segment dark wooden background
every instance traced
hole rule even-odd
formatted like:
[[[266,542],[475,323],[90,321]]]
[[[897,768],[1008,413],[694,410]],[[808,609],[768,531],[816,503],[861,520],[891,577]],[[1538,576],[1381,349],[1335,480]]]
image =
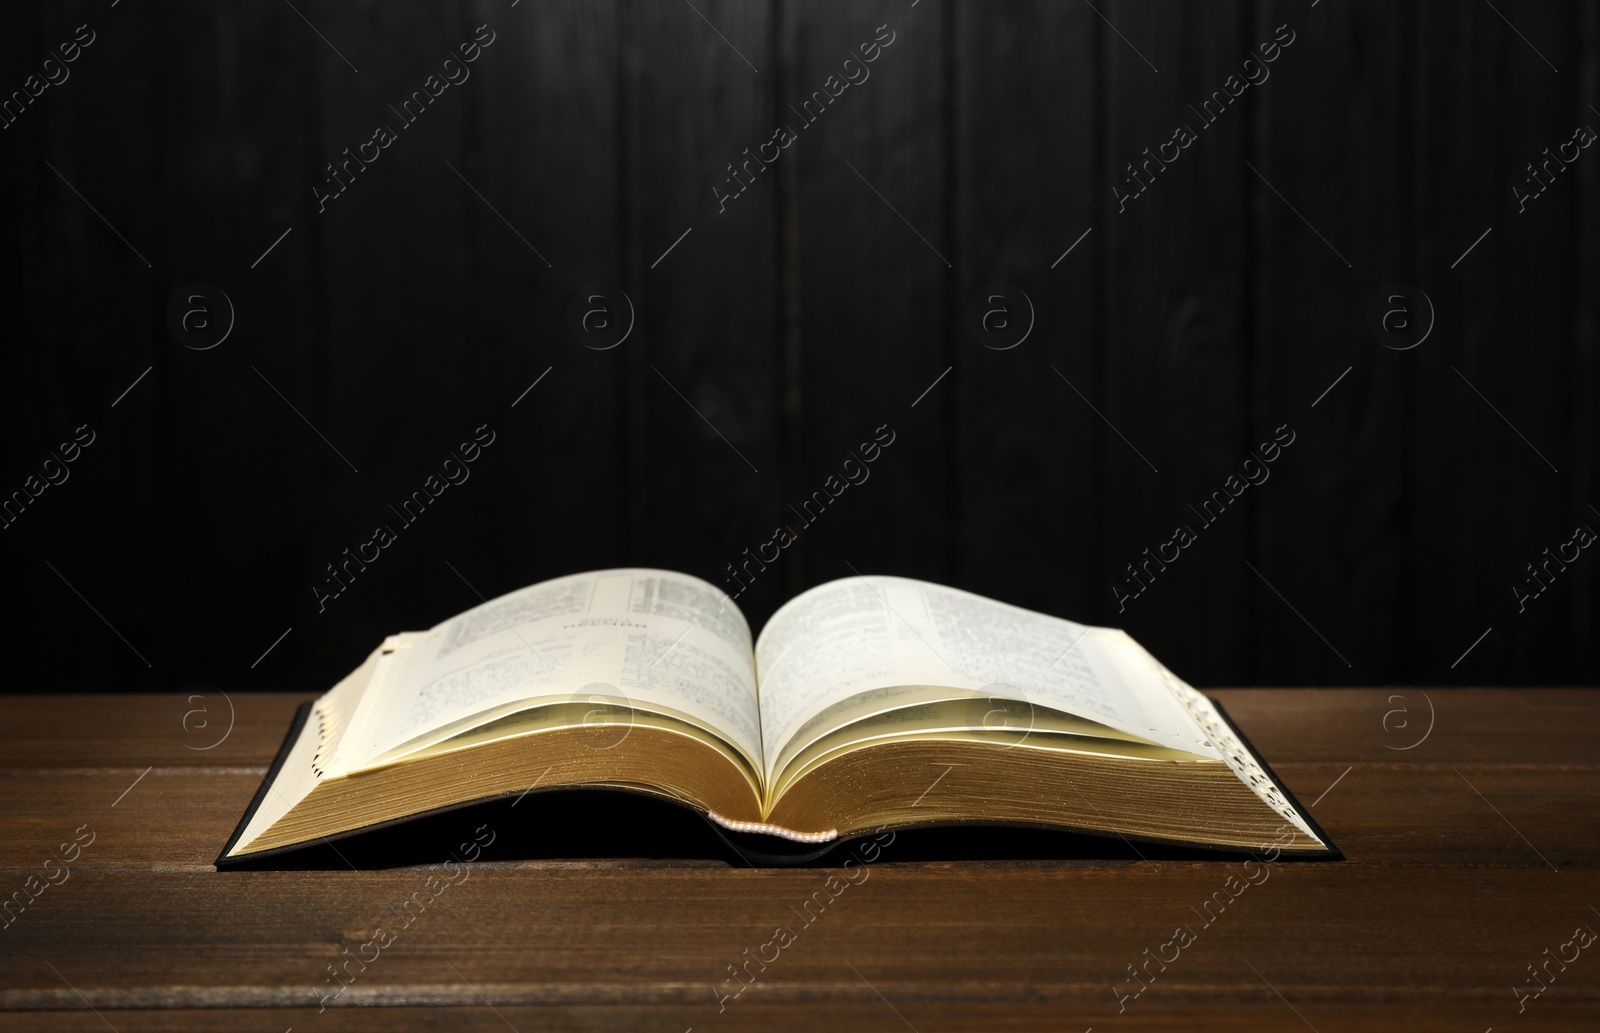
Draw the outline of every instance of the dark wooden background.
[[[740,600],[755,626],[796,590],[857,571],[921,576],[1084,621],[1121,624],[1195,684],[1565,683],[1595,680],[1594,605],[1600,557],[1585,554],[1519,614],[1510,586],[1581,523],[1596,526],[1597,149],[1588,149],[1521,215],[1510,191],[1539,153],[1594,125],[1600,12],[1583,3],[1390,3],[768,2],[286,3],[9,4],[0,16],[0,88],[8,96],[84,23],[96,41],[0,135],[6,345],[0,375],[0,493],[19,489],[59,439],[88,423],[96,442],[1,535],[6,690],[321,690],[390,632],[429,625],[492,595],[569,571],[654,564],[712,579],[762,540],[879,424],[897,433],[892,446]],[[470,473],[319,614],[310,586],[479,424],[498,435]],[[1296,443],[1122,614],[1110,586],[1283,423]],[[485,22],[498,34],[470,71],[320,215],[311,188]],[[1296,38],[1246,94],[1120,215],[1111,187],[1285,23]],[[719,215],[711,187],[885,23],[896,41],[742,196]],[[621,286],[638,314],[628,340],[606,352],[582,348],[566,331],[567,298],[588,281]],[[181,347],[166,332],[167,299],[194,280],[222,287],[238,311],[229,339],[207,352]],[[1368,299],[1395,280],[1423,287],[1438,313],[1430,338],[1409,352],[1383,348],[1367,330]],[[992,281],[1027,291],[1037,322],[1021,347],[992,351],[964,331],[967,297]]]

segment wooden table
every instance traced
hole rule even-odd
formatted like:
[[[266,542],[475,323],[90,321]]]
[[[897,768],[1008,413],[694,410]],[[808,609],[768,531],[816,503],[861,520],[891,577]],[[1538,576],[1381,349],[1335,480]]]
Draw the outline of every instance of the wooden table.
[[[758,952],[830,874],[820,869],[755,870],[714,861],[509,861],[477,865],[386,947],[368,947],[397,904],[439,874],[414,869],[216,872],[210,864],[256,788],[302,695],[247,695],[193,702],[182,696],[0,697],[0,894],[36,897],[0,934],[0,1030],[237,1030],[628,1030],[1048,1030],[1244,1029],[1521,1031],[1600,1028],[1600,942],[1580,950],[1574,930],[1599,930],[1600,693],[1566,689],[1264,689],[1215,692],[1275,770],[1347,854],[1344,862],[1276,862],[1246,885],[1239,859],[1139,859],[1108,843],[1113,860],[906,862],[889,851],[720,1012],[712,986],[729,987],[727,966]],[[360,952],[372,961],[323,1012],[317,1003],[334,985],[325,966]],[[1136,983],[1128,967],[1177,951],[1177,959]],[[1229,907],[1203,926],[1197,908],[1220,891]],[[1195,934],[1187,948],[1170,946],[1179,925]]]

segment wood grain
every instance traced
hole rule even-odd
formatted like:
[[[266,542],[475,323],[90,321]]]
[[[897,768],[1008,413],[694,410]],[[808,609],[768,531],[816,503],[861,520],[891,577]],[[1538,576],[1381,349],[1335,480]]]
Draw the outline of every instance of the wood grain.
[[[1579,562],[1522,615],[1509,590],[1529,562],[1595,515],[1595,221],[1600,162],[1577,161],[1522,214],[1509,193],[1533,158],[1590,121],[1597,17],[1588,4],[1436,5],[1397,12],[1380,3],[983,4],[551,3],[502,9],[280,4],[179,15],[121,5],[11,6],[1,35],[13,86],[84,22],[98,39],[5,133],[14,339],[3,360],[0,455],[14,491],[60,435],[83,423],[102,435],[71,478],[8,531],[30,602],[12,615],[18,641],[86,645],[68,672],[45,650],[23,651],[10,675],[19,690],[326,687],[387,632],[427,625],[484,595],[568,571],[655,562],[721,581],[727,563],[763,543],[869,429],[887,421],[905,434],[881,465],[742,599],[756,624],[800,588],[869,567],[928,576],[1093,623],[1128,622],[1170,666],[1201,682],[1582,681],[1596,676],[1592,615],[1600,565]],[[308,588],[470,429],[485,423],[502,435],[481,466],[324,614]],[[1109,587],[1280,423],[1301,434],[1284,461],[1124,614]],[[901,33],[895,45],[723,215],[710,188],[881,24]],[[359,142],[486,20],[498,41],[324,213],[311,197],[331,161]],[[1282,24],[1298,40],[1122,215],[1110,189]],[[966,338],[964,306],[977,287],[1004,277],[1032,291],[1038,325],[1022,350],[991,355]],[[564,307],[577,285],[598,280],[629,291],[639,322],[624,348],[591,353],[568,337]],[[179,286],[198,280],[227,290],[239,314],[226,348],[192,353],[169,338],[164,306]],[[1390,353],[1367,334],[1366,301],[1396,279],[1432,295],[1438,326],[1423,348]],[[1348,668],[1245,565],[1247,559],[1351,662]],[[1492,625],[1464,667],[1449,666]],[[580,496],[581,520],[554,499]],[[267,664],[250,666],[289,627]]]
[[[212,1009],[191,1012],[100,1010],[105,1022],[89,1013],[37,1012],[28,1015],[26,1028],[47,1033],[104,1030],[108,1022],[120,1033],[189,1033],[221,1029],[283,1033],[285,1027],[357,1033],[469,1031],[536,1033],[705,1029],[755,1033],[808,1033],[813,1030],[886,1029],[901,1025],[890,1005],[875,997],[862,1001],[727,1009],[723,1014],[699,1005],[616,1006],[543,1006],[447,1007],[427,1006],[338,1008],[319,1015],[316,1008]],[[1301,1025],[1290,1006],[1266,987],[1230,997],[1225,1006],[1207,1007],[1199,1000],[1156,1001],[1133,1008],[1098,1027],[1130,1031],[1194,1030],[1198,1033],[1229,1033],[1251,1029],[1291,1030]],[[1453,1004],[1428,1001],[1320,1006],[1313,1011],[1319,1029],[1404,1029],[1427,1033],[1472,1028],[1485,1009],[1479,1003]],[[1089,1014],[1087,1009],[1049,1003],[1034,1007],[943,1001],[914,1012],[920,1020],[915,1029],[970,1029],[1003,1032],[1059,1028]],[[1527,1027],[1539,1031],[1592,1030],[1591,1004],[1545,996]],[[892,1007],[905,1013],[904,1001]]]
[[[192,704],[183,696],[11,697],[0,703],[0,888],[21,891],[63,839],[85,824],[95,835],[60,884],[50,886],[0,932],[0,1002],[8,1029],[89,1029],[97,1011],[118,1030],[277,1029],[587,1028],[878,1028],[904,1020],[917,1029],[1161,1029],[1180,1019],[1193,1029],[1292,1028],[1298,1013],[1317,1028],[1457,1029],[1476,1024],[1543,1030],[1582,1029],[1600,1007],[1600,972],[1582,955],[1519,1015],[1512,985],[1529,988],[1525,967],[1599,919],[1589,908],[1600,895],[1600,759],[1589,739],[1600,704],[1591,690],[1435,690],[1435,730],[1406,751],[1381,724],[1399,690],[1222,690],[1230,714],[1344,850],[1347,861],[1247,866],[1237,859],[1139,858],[1111,842],[1102,857],[910,861],[889,845],[860,882],[814,897],[841,868],[755,870],[702,859],[499,859],[440,889],[437,865],[369,870],[214,872],[208,862],[239,816],[299,695],[251,696],[245,720],[214,750],[193,751],[172,726]],[[796,937],[720,1015],[713,990],[784,924]],[[394,937],[321,1016],[316,1002],[335,988],[326,967],[383,931]],[[1196,938],[1138,997],[1127,967],[1161,948],[1182,925]],[[418,890],[433,898],[407,921],[394,909]],[[826,904],[806,925],[796,907]]]
[[[621,22],[625,91],[624,147],[629,276],[638,286],[639,340],[628,347],[629,553],[637,564],[690,572],[733,593],[726,568],[772,535],[774,515],[781,509],[778,408],[782,360],[772,345],[778,310],[777,225],[772,173],[750,173],[755,182],[721,214],[712,186],[731,192],[728,165],[771,136],[776,78],[767,59],[773,27],[770,6],[723,2],[698,6],[703,18],[681,5],[625,5]],[[756,582],[774,608],[779,576],[769,574]]]
[[[1110,424],[1095,455],[1102,469],[1105,545],[1098,551],[1104,620],[1127,628],[1157,656],[1184,655],[1186,677],[1212,681],[1250,651],[1242,621],[1207,630],[1180,616],[1213,609],[1236,614],[1251,612],[1260,585],[1245,565],[1249,494],[1203,521],[1199,509],[1236,472],[1264,429],[1248,420],[1250,346],[1240,314],[1246,308],[1245,281],[1243,158],[1254,100],[1248,93],[1206,122],[1188,106],[1200,107],[1239,68],[1240,3],[1176,3],[1163,9],[1128,3],[1111,5],[1105,15],[1123,36],[1102,36],[1106,118],[1098,217],[1104,227],[1105,293],[1104,336],[1119,346],[1105,351],[1098,383],[1077,385]],[[1196,537],[1186,548],[1171,547],[1166,565],[1158,554],[1181,525]],[[1185,149],[1171,144],[1180,125],[1196,137]],[[1111,588],[1123,585],[1136,598],[1120,604]],[[1129,583],[1137,572],[1148,586],[1141,592]],[[1163,163],[1162,144],[1178,157]]]
[[[455,301],[472,359],[498,375],[473,380],[482,414],[479,418],[502,430],[467,506],[452,512],[428,566],[442,578],[441,606],[458,611],[521,586],[528,570],[548,575],[612,566],[610,555],[628,539],[627,478],[608,478],[585,487],[585,534],[573,538],[567,510],[549,503],[565,485],[585,482],[596,465],[622,471],[628,462],[627,348],[586,348],[572,337],[567,320],[568,301],[583,284],[610,284],[630,295],[637,319],[642,298],[626,229],[623,65],[617,4],[568,1],[480,15],[503,30],[475,67],[474,119],[468,123],[458,166],[486,200],[457,180],[456,189],[469,233],[481,240],[458,257],[470,270],[465,296]],[[583,426],[584,450],[550,447],[564,427]],[[567,543],[557,556],[546,545],[554,538]]]
[[[785,502],[799,508],[826,484],[885,425],[894,442],[818,515],[782,514],[802,536],[803,572],[795,587],[863,574],[892,574],[944,581],[951,560],[951,379],[919,398],[949,366],[959,330],[952,311],[950,129],[943,116],[949,100],[947,23],[944,7],[878,2],[848,5],[793,4],[789,33],[794,57],[785,74],[781,118],[799,135],[782,160],[795,163],[796,192],[790,202],[805,243],[793,284],[801,331],[799,361],[801,448],[790,464]],[[848,74],[863,79],[824,108],[814,97]],[[863,65],[861,45],[892,40]]]
[[[1415,280],[1404,216],[1407,196],[1386,186],[1407,162],[1413,135],[1405,133],[1407,95],[1403,88],[1406,22],[1371,6],[1275,5],[1260,11],[1248,37],[1252,51],[1284,25],[1296,36],[1278,55],[1256,97],[1258,120],[1248,156],[1260,175],[1249,171],[1256,351],[1253,364],[1255,423],[1262,427],[1291,426],[1297,437],[1255,499],[1258,531],[1250,558],[1318,629],[1315,633],[1264,586],[1257,601],[1260,626],[1254,657],[1262,681],[1298,683],[1333,676],[1344,665],[1315,635],[1324,634],[1352,664],[1344,671],[1398,669],[1415,614],[1384,586],[1394,577],[1412,577],[1406,465],[1404,392],[1413,353],[1386,350],[1368,332],[1364,314],[1371,295],[1389,282]],[[1281,191],[1311,223],[1301,221],[1274,190]],[[1296,130],[1311,124],[1326,128],[1315,134]],[[1337,92],[1325,88],[1333,80],[1347,84]]]
[[[997,18],[991,4],[954,3],[953,84],[958,248],[953,250],[959,286],[950,306],[955,369],[938,389],[954,400],[956,558],[955,582],[981,594],[1001,594],[1001,586],[1021,579],[1029,593],[1009,597],[1016,605],[1061,615],[1098,613],[1108,597],[1098,572],[1100,557],[1082,543],[1097,540],[1106,514],[1094,503],[1104,472],[1089,458],[1111,433],[1067,381],[1088,392],[1098,381],[1098,351],[1085,345],[1098,331],[1101,244],[1108,229],[1093,148],[1083,145],[1095,134],[1096,106],[1095,13],[1086,6],[1040,2],[1006,9],[1017,17]],[[983,346],[968,332],[966,306],[979,289],[996,282],[1024,289],[1034,308],[1034,326],[1022,344],[1001,351]],[[1055,571],[1051,578],[1018,578],[1022,571]],[[1073,500],[1066,505],[1040,505],[1041,496]],[[1034,57],[1026,64],[1006,57],[1024,49]]]
[[[1517,765],[1294,764],[1279,765],[1277,772],[1304,805],[1328,793],[1313,811],[1351,863],[1394,864],[1447,864],[1466,854],[1479,865],[1516,867],[1587,866],[1597,847],[1597,829],[1574,819],[1573,815],[1600,812],[1600,765],[1561,765],[1565,777],[1558,788],[1548,786],[1548,768]],[[118,771],[76,770],[0,774],[0,809],[15,837],[0,844],[0,869],[41,863],[61,834],[84,822],[99,836],[86,867],[209,869],[260,783],[259,769],[172,768],[151,770],[113,811],[110,806],[142,773],[135,768]],[[1113,840],[1100,847],[1132,862],[1127,848]],[[1387,805],[1393,798],[1426,802],[1400,808]],[[531,862],[535,867],[562,862]]]
[[[1419,276],[1429,276],[1441,331],[1457,342],[1450,349],[1418,350],[1412,368],[1416,430],[1410,446],[1416,543],[1408,609],[1418,638],[1438,640],[1459,627],[1463,648],[1488,625],[1495,629],[1459,671],[1474,672],[1543,655],[1569,662],[1583,636],[1564,639],[1575,590],[1596,576],[1592,564],[1553,574],[1554,586],[1520,607],[1511,588],[1530,579],[1526,567],[1570,539],[1577,524],[1594,524],[1592,485],[1571,478],[1573,394],[1563,390],[1563,370],[1571,362],[1576,238],[1564,238],[1582,200],[1570,172],[1549,174],[1555,181],[1523,210],[1512,196],[1544,149],[1569,140],[1580,121],[1598,125],[1593,113],[1573,101],[1559,64],[1578,55],[1556,50],[1571,30],[1561,11],[1537,5],[1513,31],[1491,9],[1419,8],[1415,26],[1418,53],[1410,66],[1415,156],[1409,221],[1416,239],[1433,243],[1415,257]],[[1446,133],[1439,118],[1465,105],[1485,114]],[[1469,576],[1448,599],[1440,600],[1427,587],[1465,572]],[[1490,224],[1495,231],[1453,270],[1448,266]],[[1549,385],[1528,399],[1516,399],[1510,389],[1519,382]],[[1491,494],[1500,502],[1459,520],[1463,508]],[[1547,268],[1533,268],[1527,254],[1561,255]],[[1528,43],[1536,38],[1553,47],[1549,66]],[[1446,36],[1473,41],[1470,47],[1443,45]],[[1444,247],[1447,233],[1461,238],[1461,250]]]

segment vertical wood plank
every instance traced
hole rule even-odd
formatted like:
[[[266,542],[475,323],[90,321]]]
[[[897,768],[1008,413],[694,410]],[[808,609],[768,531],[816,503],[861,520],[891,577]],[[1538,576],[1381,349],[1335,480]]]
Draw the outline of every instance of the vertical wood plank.
[[[1511,193],[1543,150],[1570,139],[1579,115],[1560,68],[1572,30],[1569,8],[1534,4],[1422,9],[1417,26],[1417,53],[1411,83],[1415,107],[1414,233],[1420,244],[1419,266],[1438,270],[1439,347],[1417,355],[1411,452],[1413,578],[1404,586],[1415,629],[1410,669],[1418,678],[1491,681],[1519,676],[1537,682],[1572,666],[1573,640],[1562,635],[1578,572],[1556,573],[1554,586],[1519,610],[1511,585],[1528,580],[1526,565],[1569,539],[1586,501],[1572,480],[1572,395],[1561,385],[1571,360],[1569,325],[1575,302],[1573,227],[1580,185],[1570,172],[1552,173],[1553,182],[1534,200],[1520,205]],[[1495,629],[1451,675],[1448,666],[1489,626]],[[1465,246],[1491,224],[1494,233],[1450,270]]]
[[[756,173],[740,198],[723,206],[712,189],[738,190],[727,181],[729,163],[768,139],[774,126],[778,69],[773,61],[773,18],[770,4],[718,3],[656,3],[626,8],[623,23],[626,70],[626,244],[639,324],[627,348],[630,536],[628,554],[634,562],[690,572],[735,593],[726,568],[770,537],[781,508],[781,359],[778,331],[777,205],[771,173]],[[739,602],[753,624],[781,597],[780,575],[769,570]]]
[[[1126,586],[1135,570],[1147,586],[1112,617],[1183,676],[1201,685],[1230,679],[1248,649],[1258,585],[1244,563],[1251,498],[1232,503],[1209,527],[1194,512],[1237,471],[1258,430],[1248,420],[1247,374],[1252,350],[1239,315],[1246,281],[1244,152],[1255,98],[1244,95],[1203,126],[1198,108],[1244,61],[1238,5],[1209,3],[1165,6],[1107,5],[1101,34],[1107,85],[1105,235],[1100,244],[1107,267],[1104,360],[1099,381],[1078,387],[1115,428],[1101,452],[1106,534],[1100,568],[1105,585]],[[1189,125],[1197,138],[1162,170],[1159,151],[1181,125]],[[1180,525],[1191,529],[1196,539],[1165,566],[1158,555]],[[1110,190],[1137,195],[1124,202]]]
[[[212,8],[182,19],[156,8],[156,50],[142,60],[184,70],[190,81],[158,81],[153,139],[160,168],[160,219],[156,244],[165,256],[158,309],[147,323],[158,367],[127,401],[154,413],[163,431],[163,459],[153,486],[168,516],[137,542],[163,597],[155,602],[164,632],[163,682],[170,690],[198,682],[227,690],[279,684],[249,667],[279,635],[308,615],[303,587],[313,570],[301,530],[315,514],[304,476],[324,457],[343,467],[323,445],[261,376],[308,412],[312,401],[293,375],[313,361],[319,295],[315,213],[305,181],[319,148],[306,119],[317,98],[319,60],[336,59],[290,9]],[[183,346],[169,334],[166,311],[169,297],[198,282],[225,294],[183,303],[221,321],[230,302],[234,324],[220,344],[201,350]],[[246,610],[228,598],[235,591],[261,603]],[[279,659],[292,664],[301,641],[293,641]]]
[[[1262,91],[1250,159],[1262,176],[1243,170],[1251,182],[1255,357],[1253,423],[1265,441],[1277,425],[1287,423],[1296,436],[1260,489],[1257,530],[1249,558],[1315,624],[1315,633],[1258,582],[1262,592],[1254,678],[1292,685],[1339,677],[1357,684],[1388,681],[1403,663],[1411,614],[1391,586],[1404,577],[1413,552],[1406,532],[1408,507],[1406,436],[1413,429],[1405,399],[1418,352],[1388,350],[1367,329],[1370,296],[1397,280],[1437,293],[1437,269],[1417,265],[1407,190],[1416,150],[1408,127],[1407,36],[1394,12],[1361,5],[1336,7],[1272,4],[1257,12],[1250,41],[1269,41],[1283,24],[1297,35],[1279,56]],[[1282,190],[1314,225],[1309,227],[1272,190]],[[1422,346],[1440,347],[1442,332]]]
[[[571,1],[505,10],[479,7],[480,17],[501,29],[492,49],[477,62],[475,106],[457,166],[485,196],[483,201],[460,182],[471,249],[463,308],[465,341],[475,367],[491,374],[467,379],[479,413],[461,427],[487,421],[498,435],[483,462],[482,477],[466,488],[476,496],[452,529],[451,560],[488,597],[552,576],[622,563],[627,534],[627,411],[624,395],[628,358],[645,340],[635,331],[614,348],[587,348],[568,332],[567,303],[581,285],[610,284],[640,300],[624,246],[623,70],[617,4]],[[452,590],[448,597],[465,606],[477,601],[471,590],[440,564]]]
[[[1600,474],[1595,453],[1600,426],[1596,424],[1600,400],[1596,387],[1600,366],[1597,362],[1597,335],[1600,331],[1600,296],[1582,286],[1600,281],[1600,162],[1587,162],[1569,172],[1576,178],[1577,208],[1574,271],[1576,285],[1574,315],[1570,330],[1571,366],[1569,389],[1573,396],[1572,469],[1574,487],[1586,513],[1590,502],[1600,509]],[[1574,49],[1569,87],[1577,92],[1576,118],[1600,131],[1600,121],[1592,101],[1600,84],[1600,11],[1587,6],[1576,9],[1571,44]],[[1576,667],[1556,676],[1575,684],[1594,682],[1600,675],[1600,647],[1588,630],[1594,626],[1597,593],[1600,589],[1600,569],[1590,568],[1575,579],[1574,597],[1566,615],[1566,633],[1575,640]]]
[[[941,388],[954,403],[956,582],[965,588],[1031,608],[1081,620],[1104,617],[1108,602],[1099,569],[1098,469],[1092,457],[1110,433],[1064,379],[1088,388],[1097,381],[1097,254],[1106,229],[1094,150],[1098,94],[1095,39],[1101,23],[1086,6],[1033,3],[999,8],[963,2],[955,6],[955,98],[952,104],[958,229],[953,320],[955,371]],[[1022,344],[1001,351],[980,344],[963,328],[969,296],[991,282],[1021,287],[1033,304],[1034,327]]]
[[[884,3],[821,8],[796,4],[792,10],[793,64],[785,73],[781,119],[798,137],[780,160],[795,163],[797,220],[804,242],[796,284],[802,341],[802,439],[793,475],[786,484],[786,519],[803,534],[799,587],[875,571],[947,581],[950,572],[952,420],[958,405],[951,378],[927,390],[954,361],[957,294],[950,257],[960,247],[952,232],[949,185],[947,5],[930,0],[915,7]],[[824,505],[814,500],[834,476],[839,481],[861,469],[867,477]],[[827,102],[829,82],[869,76]],[[894,441],[879,454],[870,449],[879,426]],[[862,64],[864,44],[876,60]],[[876,455],[869,465],[853,457]]]
[[[173,659],[180,646],[161,616],[180,589],[162,576],[158,556],[147,547],[164,536],[161,484],[171,478],[171,439],[163,414],[163,379],[170,357],[152,331],[163,328],[167,258],[161,237],[163,164],[159,152],[159,88],[151,76],[152,55],[160,52],[159,13],[76,3],[6,13],[18,26],[3,89],[27,93],[27,77],[46,78],[44,64],[85,25],[93,41],[53,74],[69,76],[43,91],[0,136],[8,205],[9,305],[17,327],[5,353],[5,494],[25,490],[26,479],[83,424],[95,438],[67,468],[71,477],[35,498],[3,535],[18,588],[12,640],[26,656],[9,682],[20,688],[61,690],[110,683],[131,690],[170,687],[125,641],[133,641],[151,664]],[[55,649],[35,653],[21,643],[61,643],[64,633],[82,644],[82,668],[63,672]],[[158,366],[118,408],[111,403],[151,365]],[[87,598],[113,626],[108,628],[84,602]]]
[[[442,87],[447,59],[460,61],[459,44],[473,41],[474,20],[466,13],[409,2],[380,6],[317,5],[307,10],[317,48],[316,160],[301,187],[313,201],[312,231],[324,296],[310,350],[262,355],[261,370],[306,418],[297,420],[283,400],[264,390],[258,414],[281,430],[267,450],[316,480],[318,492],[299,495],[300,511],[285,515],[308,528],[297,569],[286,573],[297,599],[289,605],[306,630],[313,668],[328,685],[395,628],[427,626],[478,600],[444,564],[457,549],[458,530],[481,520],[482,487],[501,473],[493,446],[475,464],[473,479],[442,494],[409,523],[391,508],[418,491],[474,426],[488,421],[476,385],[490,380],[459,373],[493,363],[475,350],[462,300],[471,298],[471,254],[505,226],[484,212],[484,203],[446,162],[461,165],[466,128],[480,103],[481,78]],[[330,585],[328,563],[339,569],[383,525],[396,539],[325,605],[313,597],[312,585]],[[493,62],[514,60],[500,34],[470,67],[477,74]],[[344,165],[376,137],[378,157]],[[502,30],[508,18],[488,18]],[[468,229],[482,229],[481,243]]]

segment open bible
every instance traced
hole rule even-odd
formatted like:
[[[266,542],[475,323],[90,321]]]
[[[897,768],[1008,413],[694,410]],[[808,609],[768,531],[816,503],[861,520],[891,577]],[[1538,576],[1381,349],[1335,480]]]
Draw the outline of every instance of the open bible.
[[[779,609],[755,640],[735,603],[717,587],[689,575],[654,569],[615,569],[557,578],[501,596],[424,631],[391,635],[353,672],[308,708],[218,862],[220,866],[475,801],[576,787],[612,787],[661,796],[695,809],[723,829],[812,844],[918,825],[996,823],[1053,827],[1143,840],[1243,850],[1273,842],[1283,853],[1330,856],[1337,852],[1208,698],[1180,680],[1121,630],[1081,625],[938,585],[899,577],[858,576],[813,587]]]

